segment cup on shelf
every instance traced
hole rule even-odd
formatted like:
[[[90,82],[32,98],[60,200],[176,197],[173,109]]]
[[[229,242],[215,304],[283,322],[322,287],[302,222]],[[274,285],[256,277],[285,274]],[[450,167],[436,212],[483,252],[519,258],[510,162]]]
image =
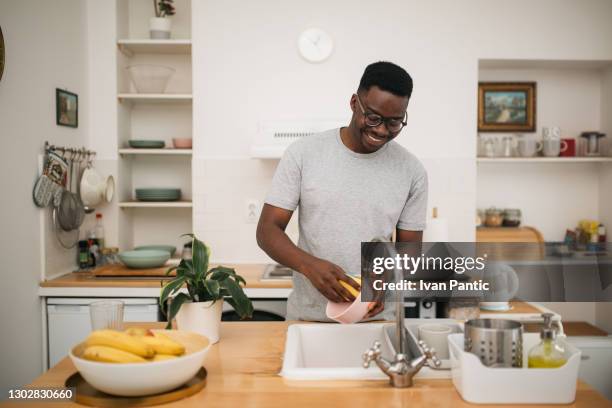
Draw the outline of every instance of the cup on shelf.
[[[560,152],[560,156],[565,157],[575,157],[577,152],[576,147],[576,139],[570,138],[563,138],[561,141],[567,144],[567,149],[563,150]]]
[[[117,300],[103,300],[90,303],[89,307],[92,331],[105,329],[122,330],[124,313],[124,302]]]
[[[543,155],[547,157],[558,157],[561,153],[566,151],[568,149],[568,145],[566,141],[555,138],[551,138],[543,140]]]
[[[519,156],[524,157],[532,157],[542,150],[543,146],[542,143],[530,137],[522,136],[518,138],[517,149]]]

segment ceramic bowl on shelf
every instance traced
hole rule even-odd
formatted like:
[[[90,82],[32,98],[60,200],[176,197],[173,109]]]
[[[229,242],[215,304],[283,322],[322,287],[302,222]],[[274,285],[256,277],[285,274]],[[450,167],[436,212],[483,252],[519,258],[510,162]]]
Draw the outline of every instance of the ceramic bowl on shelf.
[[[152,330],[156,332],[161,332],[185,346],[185,354],[177,358],[167,360],[138,363],[108,363],[87,360],[81,357],[86,347],[85,342],[79,344],[72,348],[69,353],[70,358],[82,377],[93,387],[103,392],[114,395],[134,397],[162,393],[176,388],[193,378],[202,366],[211,343],[207,337],[191,332],[176,330]]]
[[[118,255],[122,263],[124,263],[128,268],[139,269],[155,268],[162,267],[167,262],[171,255],[167,250],[160,250],[149,249],[145,250],[137,250],[120,252]]]
[[[148,250],[159,250],[166,251],[170,253],[170,257],[174,255],[176,251],[176,247],[173,245],[145,245],[143,246],[138,246],[134,248],[135,251]]]
[[[138,93],[164,93],[166,89],[169,80],[175,72],[173,68],[165,66],[149,64],[137,64],[126,67],[131,79]]]
[[[173,138],[172,140],[174,148],[181,149],[191,149],[192,147],[192,138]]]
[[[160,202],[167,201],[175,201],[180,200],[181,196],[181,190],[177,188],[136,188],[135,193],[136,199],[140,201],[156,201]]]
[[[162,140],[130,140],[129,139],[128,144],[131,148],[164,148],[166,143]]]

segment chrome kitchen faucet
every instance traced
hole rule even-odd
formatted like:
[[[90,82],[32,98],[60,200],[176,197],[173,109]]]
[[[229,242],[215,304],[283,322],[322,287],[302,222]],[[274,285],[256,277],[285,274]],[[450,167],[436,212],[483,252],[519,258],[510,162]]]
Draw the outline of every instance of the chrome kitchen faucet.
[[[437,357],[434,349],[429,347],[422,341],[416,342],[412,336],[408,334],[405,325],[404,302],[404,291],[400,290],[396,290],[396,334],[397,346],[399,350],[395,355],[392,361],[388,361],[381,356],[381,344],[377,340],[370,349],[366,350],[363,354],[363,367],[368,368],[372,361],[390,378],[390,382],[392,386],[400,388],[412,387],[413,383],[413,376],[426,364],[427,360],[431,360],[435,367],[439,367],[441,363]],[[400,269],[395,266],[394,273],[394,278],[397,283],[402,281],[403,275]],[[398,254],[392,245],[387,245],[393,258]],[[379,238],[375,238],[370,242],[386,242]],[[415,356],[409,356],[410,351],[416,351]]]

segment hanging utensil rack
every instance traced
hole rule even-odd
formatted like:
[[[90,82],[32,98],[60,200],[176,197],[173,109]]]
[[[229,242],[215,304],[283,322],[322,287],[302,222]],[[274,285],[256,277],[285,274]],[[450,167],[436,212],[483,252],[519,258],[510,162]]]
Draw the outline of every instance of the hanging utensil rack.
[[[44,148],[45,157],[52,152],[59,155],[66,160],[75,163],[87,162],[91,163],[96,155],[96,152],[83,147],[78,148],[52,145],[47,141],[45,141]],[[80,228],[79,227],[69,230],[70,231],[61,230],[57,224],[57,208],[55,205],[51,212],[53,226],[54,226],[56,238],[62,246],[67,249],[74,248],[78,241]],[[65,237],[66,234],[70,234],[74,237]],[[66,187],[70,189],[70,185]]]
[[[91,160],[95,157],[96,153],[95,151],[89,150],[84,147],[78,148],[67,147],[52,145],[47,141],[45,141],[44,150],[45,148],[45,155],[52,151],[61,153],[64,155],[69,154],[78,157],[80,156],[80,159]]]

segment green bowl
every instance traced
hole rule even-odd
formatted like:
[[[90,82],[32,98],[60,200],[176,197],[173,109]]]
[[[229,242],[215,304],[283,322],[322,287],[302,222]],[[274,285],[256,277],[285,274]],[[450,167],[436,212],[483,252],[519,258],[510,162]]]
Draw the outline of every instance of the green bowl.
[[[177,248],[173,245],[145,245],[143,246],[139,246],[134,248],[134,250],[138,251],[147,250],[160,250],[164,251],[169,252],[171,257],[175,254]]]
[[[128,268],[141,269],[162,267],[167,262],[171,255],[167,250],[157,250],[149,249],[147,250],[137,250],[120,252],[118,255],[120,259]]]

